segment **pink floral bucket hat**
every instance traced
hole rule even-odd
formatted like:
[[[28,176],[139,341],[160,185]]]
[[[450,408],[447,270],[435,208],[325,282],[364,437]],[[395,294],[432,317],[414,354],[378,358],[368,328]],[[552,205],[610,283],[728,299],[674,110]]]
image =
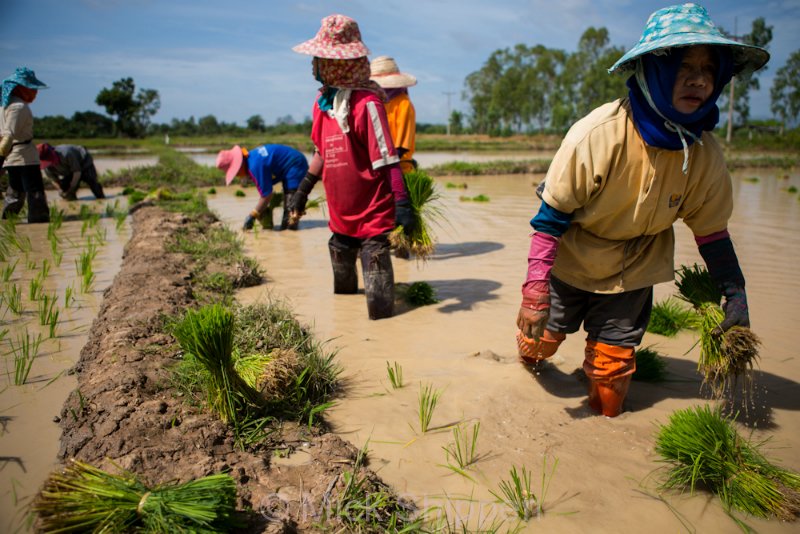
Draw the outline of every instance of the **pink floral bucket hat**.
[[[338,14],[333,14],[322,19],[320,28],[315,37],[293,47],[292,50],[299,53],[327,59],[354,59],[367,56],[371,53],[361,39],[361,34],[357,22],[349,17]]]

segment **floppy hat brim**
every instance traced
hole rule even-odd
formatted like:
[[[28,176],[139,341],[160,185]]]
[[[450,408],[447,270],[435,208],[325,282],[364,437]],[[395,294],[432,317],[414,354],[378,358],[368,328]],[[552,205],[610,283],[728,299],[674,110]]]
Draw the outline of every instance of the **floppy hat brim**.
[[[299,53],[327,59],[356,59],[370,55],[370,51],[363,43],[359,42],[339,44],[334,47],[320,44],[316,37],[292,47],[292,50]]]
[[[400,72],[400,73],[374,74],[369,78],[378,83],[383,88],[389,89],[410,87],[417,84],[417,80],[415,76],[405,73]]]
[[[230,185],[238,173],[241,167],[244,158],[242,150],[239,145],[235,145],[232,149],[223,152],[229,152],[231,155],[231,161],[225,173],[225,181],[226,185]]]
[[[685,33],[673,34],[645,43],[639,43],[626,53],[608,70],[609,73],[630,71],[635,68],[635,60],[643,55],[661,50],[672,48],[701,45],[714,45],[731,47],[733,56],[734,68],[734,74],[742,74],[756,71],[765,65],[770,57],[769,53],[762,48],[737,42],[720,36],[711,35],[704,33],[687,32]]]

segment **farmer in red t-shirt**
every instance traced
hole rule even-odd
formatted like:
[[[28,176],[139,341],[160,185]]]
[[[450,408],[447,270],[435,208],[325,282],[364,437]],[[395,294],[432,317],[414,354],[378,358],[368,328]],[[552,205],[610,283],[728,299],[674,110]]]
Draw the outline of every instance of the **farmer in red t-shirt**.
[[[316,149],[308,173],[299,186],[290,206],[293,218],[303,215],[308,195],[316,182],[322,178],[330,215],[329,227],[333,233],[329,245],[334,277],[334,294],[357,293],[356,258],[360,255],[370,320],[392,316],[394,305],[394,280],[388,235],[396,226],[402,224],[406,232],[410,232],[413,219],[397,153],[392,140],[383,103],[385,95],[378,84],[370,80],[369,51],[362,41],[357,22],[343,15],[332,15],[323,19],[321,28],[314,38],[294,47],[293,51],[314,56],[312,65],[315,78],[323,84],[313,109],[312,140]]]

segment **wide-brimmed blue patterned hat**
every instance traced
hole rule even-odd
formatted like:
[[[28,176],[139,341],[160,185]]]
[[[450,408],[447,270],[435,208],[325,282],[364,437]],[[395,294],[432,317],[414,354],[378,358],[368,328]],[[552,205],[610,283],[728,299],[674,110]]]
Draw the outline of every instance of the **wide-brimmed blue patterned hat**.
[[[733,58],[733,74],[740,74],[753,72],[766,64],[770,57],[768,52],[763,48],[738,42],[725,37],[713,22],[704,7],[691,3],[663,8],[650,15],[639,42],[619,59],[608,71],[609,73],[632,70],[635,66],[635,60],[643,55],[670,48],[697,45],[717,45],[730,47]]]
[[[27,88],[37,90],[49,87],[37,78],[33,70],[26,67],[17,67],[13,75],[7,78],[2,81],[2,96],[0,96],[0,104],[3,108],[8,106],[11,93],[16,86],[20,85]]]

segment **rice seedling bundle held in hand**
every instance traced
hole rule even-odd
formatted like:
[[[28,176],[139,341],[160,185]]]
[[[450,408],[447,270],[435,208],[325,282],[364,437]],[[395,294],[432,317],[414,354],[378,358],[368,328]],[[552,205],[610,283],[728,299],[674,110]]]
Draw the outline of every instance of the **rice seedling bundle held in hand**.
[[[438,202],[440,195],[436,190],[433,179],[423,171],[418,170],[403,174],[414,219],[414,226],[409,236],[404,232],[402,226],[395,229],[389,236],[390,242],[393,247],[411,252],[421,260],[425,260],[434,252],[435,237],[432,233],[430,227],[432,223],[444,217]]]
[[[677,284],[682,298],[693,305],[697,313],[696,326],[699,331],[701,351],[697,369],[703,374],[703,385],[709,388],[713,397],[718,399],[731,394],[738,380],[742,379],[742,389],[746,397],[752,396],[752,371],[759,355],[758,348],[762,341],[747,327],[735,326],[724,332],[720,332],[720,326],[726,316],[720,305],[722,295],[706,269],[696,264],[691,268],[683,266],[677,272]]]
[[[51,474],[33,503],[32,510],[38,517],[37,529],[44,532],[142,532],[155,533],[178,532],[227,532],[241,526],[235,514],[236,498],[236,483],[228,474],[212,475],[181,484],[169,483],[148,488],[130,472],[123,471],[115,475],[74,459],[63,471]]]
[[[697,487],[704,487],[716,494],[729,512],[735,510],[757,517],[767,518],[774,517],[784,520],[794,520],[800,511],[800,474],[774,465],[759,451],[759,446],[741,437],[734,426],[734,421],[722,417],[720,408],[712,409],[705,406],[679,410],[673,413],[668,424],[660,427],[657,434],[655,450],[669,466],[662,487],[669,489],[687,489],[693,493]]]

